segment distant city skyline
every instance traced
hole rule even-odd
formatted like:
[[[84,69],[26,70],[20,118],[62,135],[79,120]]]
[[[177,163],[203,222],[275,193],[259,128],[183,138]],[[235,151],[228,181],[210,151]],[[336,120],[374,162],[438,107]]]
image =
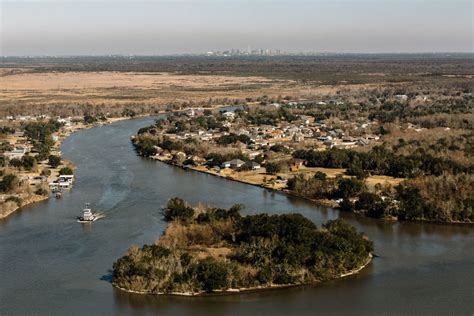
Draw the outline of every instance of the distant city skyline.
[[[260,49],[290,53],[402,53],[445,52],[474,52],[474,13],[473,2],[468,0],[390,0],[386,1],[366,0],[289,0],[277,1],[255,0],[213,0],[175,1],[153,0],[133,2],[129,1],[91,0],[81,2],[69,0],[46,1],[0,0],[0,56],[80,55],[148,55],[203,54],[234,49],[244,53],[248,47],[254,50]]]

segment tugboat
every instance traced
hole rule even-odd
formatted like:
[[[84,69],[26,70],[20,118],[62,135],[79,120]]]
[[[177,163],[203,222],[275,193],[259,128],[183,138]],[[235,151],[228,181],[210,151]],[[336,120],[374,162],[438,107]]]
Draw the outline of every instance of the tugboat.
[[[89,203],[86,203],[84,208],[82,216],[78,216],[77,218],[79,223],[86,223],[95,221],[103,217],[101,214],[97,213],[93,213],[89,205]]]

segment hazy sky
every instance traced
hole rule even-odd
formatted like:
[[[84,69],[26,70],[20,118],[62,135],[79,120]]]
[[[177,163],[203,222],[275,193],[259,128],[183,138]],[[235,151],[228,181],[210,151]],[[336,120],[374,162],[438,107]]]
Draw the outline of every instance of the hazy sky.
[[[66,0],[46,1],[0,0],[1,19],[0,24],[0,55],[52,55],[157,54],[194,53],[235,48],[268,48],[288,51],[341,52],[473,52],[474,22],[473,0],[284,0],[277,1],[261,0],[170,0],[126,1],[98,0],[78,1]]]

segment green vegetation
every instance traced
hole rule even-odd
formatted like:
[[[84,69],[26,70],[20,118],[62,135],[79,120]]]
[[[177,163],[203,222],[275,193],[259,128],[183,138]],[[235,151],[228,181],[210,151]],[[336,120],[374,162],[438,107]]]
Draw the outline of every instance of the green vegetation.
[[[372,243],[343,220],[330,221],[319,228],[312,222],[299,214],[270,215],[264,214],[241,216],[239,212],[241,205],[235,205],[229,209],[213,208],[192,208],[179,198],[172,198],[164,211],[165,218],[169,223],[166,232],[154,245],[145,245],[141,248],[132,247],[125,256],[115,262],[113,268],[113,283],[123,289],[148,293],[200,293],[239,288],[269,287],[273,285],[293,285],[317,282],[336,278],[343,274],[356,270],[366,264],[373,249]]]
[[[36,158],[29,155],[25,155],[20,159],[14,158],[9,161],[9,165],[12,167],[20,169],[21,168],[22,168],[29,171],[33,169],[36,165],[37,163]]]
[[[11,174],[7,174],[6,176],[5,174],[0,182],[0,192],[11,192],[14,188],[18,181],[16,176]]]
[[[64,167],[59,170],[59,174],[62,175],[73,175],[74,172],[73,171],[70,167]]]
[[[50,155],[48,159],[48,164],[53,168],[57,168],[61,163],[61,157],[59,156],[54,155]]]
[[[352,150],[331,149],[326,151],[302,150],[295,151],[292,155],[296,158],[305,159],[307,166],[312,167],[339,168],[348,168],[348,174],[365,177],[363,175],[367,173],[404,178],[411,178],[422,175],[433,175],[438,176],[445,172],[456,174],[463,172],[473,172],[473,166],[464,166],[449,159],[435,157],[429,154],[422,152],[410,155],[403,155],[397,154],[381,146],[375,146],[370,152],[359,152]]]
[[[52,136],[53,133],[58,131],[64,124],[58,122],[54,120],[51,120],[47,122],[33,122],[29,123],[24,126],[24,131],[25,135],[33,144],[33,151],[37,152],[36,160],[40,161],[48,159],[49,154],[52,147],[54,143]]]
[[[316,200],[331,199],[343,199],[339,204],[339,208],[343,211],[360,213],[373,218],[389,218],[403,220],[436,221],[443,222],[474,222],[474,205],[473,201],[474,176],[469,174],[434,176],[422,177],[403,181],[393,189],[389,187],[375,189],[375,192],[369,192],[364,180],[360,180],[356,178],[344,178],[340,176],[333,178],[326,178],[317,173],[314,177],[306,177],[301,174],[289,179],[286,187],[295,194],[307,198]]]

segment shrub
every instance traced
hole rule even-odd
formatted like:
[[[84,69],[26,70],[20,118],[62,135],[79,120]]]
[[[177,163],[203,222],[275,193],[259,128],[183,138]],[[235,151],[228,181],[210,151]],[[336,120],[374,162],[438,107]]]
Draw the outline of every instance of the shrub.
[[[15,186],[15,185],[17,182],[17,177],[14,175],[8,174],[7,176],[6,174],[0,182],[0,191],[3,192],[8,192],[12,191]]]
[[[22,203],[22,199],[18,197],[14,196],[12,196],[8,197],[5,201],[6,202],[14,202],[18,205],[16,206],[21,206]]]
[[[180,198],[176,197],[169,200],[166,207],[164,211],[164,216],[166,221],[169,221],[177,219],[186,221],[192,219],[194,215],[194,210],[186,204],[184,200]]]
[[[266,163],[265,166],[266,172],[270,174],[275,174],[281,171],[281,166],[279,164],[275,163]]]
[[[68,167],[63,167],[65,168],[61,168],[59,171],[59,174],[62,175],[73,175],[73,171],[72,169]]]
[[[216,261],[215,259],[209,257],[199,262],[196,267],[196,277],[202,288],[207,292],[212,292],[213,290],[224,289],[227,287],[227,278],[229,273],[225,263]]]
[[[54,155],[50,155],[48,158],[48,163],[52,168],[56,168],[60,165],[61,161],[61,157]]]

